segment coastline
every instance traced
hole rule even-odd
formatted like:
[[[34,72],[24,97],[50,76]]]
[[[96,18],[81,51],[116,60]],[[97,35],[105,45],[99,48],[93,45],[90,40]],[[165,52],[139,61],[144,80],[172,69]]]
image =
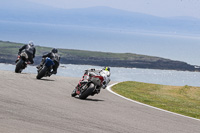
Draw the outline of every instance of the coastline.
[[[65,64],[84,65],[105,66],[116,67],[133,68],[150,69],[167,70],[188,71],[196,72],[200,72],[200,67],[195,65],[191,65],[185,62],[168,59],[160,57],[144,55],[137,54],[131,53],[112,53],[108,52],[88,51],[84,50],[66,49],[58,49],[59,53],[61,57],[60,63]],[[0,41],[0,62],[3,63],[15,64],[15,61],[17,57],[18,49],[23,45],[22,43],[18,43],[10,42]],[[39,64],[42,58],[41,56],[48,51],[49,51],[53,48],[48,47],[36,46],[36,56],[34,59],[35,65]]]

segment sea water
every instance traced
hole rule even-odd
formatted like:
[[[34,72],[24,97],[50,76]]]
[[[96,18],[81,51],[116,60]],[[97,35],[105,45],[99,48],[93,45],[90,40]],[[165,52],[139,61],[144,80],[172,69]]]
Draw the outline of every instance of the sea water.
[[[8,22],[0,21],[0,40],[6,41],[10,41],[26,43],[30,40],[33,40],[37,48],[37,45],[60,48],[85,50],[98,51],[118,53],[132,53],[148,55],[161,57],[170,59],[175,60],[183,61],[193,65],[200,65],[200,51],[199,53],[200,45],[200,40],[199,36],[189,35],[177,35],[176,33],[170,34],[153,33],[132,31],[113,29],[106,29],[65,25],[41,24],[30,23],[12,22]],[[111,79],[118,82],[125,81],[139,81],[148,83],[152,83],[168,85],[185,85],[200,86],[200,73],[198,72],[177,71],[163,70],[147,69],[129,68],[125,68],[111,67]],[[98,66],[80,65],[63,64],[59,67],[57,75],[61,76],[72,77],[81,77],[85,69],[92,68],[96,68],[100,69],[101,67]],[[8,70],[14,72],[15,66],[6,64],[0,64],[0,70]],[[37,73],[35,66],[29,66],[22,72],[27,73]]]
[[[114,81],[120,82],[127,81],[136,81],[148,83],[153,83],[167,85],[183,86],[185,85],[196,86],[200,86],[200,72],[177,71],[171,70],[163,70],[149,69],[129,68],[115,67],[111,67],[111,80]],[[57,74],[58,76],[71,77],[79,77],[81,78],[84,72],[84,70],[92,68],[99,69],[103,68],[99,66],[81,65],[63,64],[62,63],[58,69],[58,73]],[[7,64],[0,63],[0,70],[14,71],[15,69],[15,65]],[[36,74],[37,70],[35,66],[30,66],[30,65],[21,73],[31,73]],[[50,78],[52,77],[47,77]]]
[[[200,47],[200,39],[199,35],[179,35],[175,33],[154,33],[143,31],[129,31],[126,29],[112,29],[85,27],[69,25],[43,24],[33,23],[29,23],[5,21],[0,21],[0,40],[6,41],[10,41],[24,43],[28,43],[29,40],[33,40],[36,45],[51,47],[70,49],[74,49],[96,51],[108,52],[119,53],[133,53],[160,57],[187,62],[192,65],[200,65],[200,59],[199,61],[200,53],[199,51]]]

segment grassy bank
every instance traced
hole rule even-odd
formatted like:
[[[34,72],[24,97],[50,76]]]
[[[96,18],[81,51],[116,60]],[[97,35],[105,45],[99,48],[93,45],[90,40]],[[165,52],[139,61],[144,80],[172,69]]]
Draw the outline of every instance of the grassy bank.
[[[72,64],[89,65],[102,66],[119,67],[134,68],[155,69],[168,70],[189,71],[196,71],[200,72],[200,68],[198,68],[185,62],[178,61],[157,57],[144,55],[129,53],[112,53],[108,52],[90,51],[83,50],[67,49],[63,49],[59,48],[58,50],[61,57],[61,63],[64,64]],[[1,41],[0,39],[0,62],[3,63],[8,63],[13,64],[16,59],[16,57],[20,47],[21,47],[25,44],[6,41]],[[47,53],[51,51],[52,47],[47,47],[37,46],[36,44],[36,58],[34,59],[35,63],[36,64],[40,63],[42,55]]]
[[[182,86],[170,86],[154,84],[143,83],[139,82],[127,81],[128,82],[123,82],[116,85],[112,87],[112,90],[117,93],[131,99],[150,105],[156,107],[164,109],[169,111],[174,112],[188,116],[200,119],[200,87]]]
[[[158,57],[149,56],[145,55],[142,55],[130,53],[113,53],[107,52],[89,51],[84,50],[66,49],[59,49],[59,54],[63,57],[73,56],[76,57],[86,57],[84,58],[93,57],[109,58],[113,59],[128,60],[136,60],[153,61],[162,60],[166,60],[166,59]],[[3,54],[17,54],[19,50],[24,44],[20,43],[11,42],[7,41],[1,41],[0,39],[0,53]],[[47,47],[37,46],[36,44],[36,55],[40,56],[44,53],[50,52],[52,48],[51,47]]]

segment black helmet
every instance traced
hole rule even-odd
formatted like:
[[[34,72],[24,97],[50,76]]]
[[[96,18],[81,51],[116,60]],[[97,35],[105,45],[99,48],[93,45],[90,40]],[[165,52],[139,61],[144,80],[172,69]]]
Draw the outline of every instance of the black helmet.
[[[104,67],[103,70],[111,72],[110,71],[110,67]]]
[[[59,51],[55,48],[53,48],[52,51],[53,53],[57,53]]]

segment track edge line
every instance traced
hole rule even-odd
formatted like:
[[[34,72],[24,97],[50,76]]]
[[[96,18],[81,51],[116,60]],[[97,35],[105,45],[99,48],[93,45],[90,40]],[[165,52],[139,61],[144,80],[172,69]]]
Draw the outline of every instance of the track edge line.
[[[106,87],[106,91],[107,90],[115,95],[116,95],[124,99],[138,104],[148,107],[161,111],[176,115],[187,118],[195,120],[200,121],[200,119],[198,119],[191,117],[180,114],[173,112],[158,108],[150,105],[139,102],[125,97],[111,90],[111,87],[119,83],[121,82],[119,82],[117,83],[115,83],[110,85]]]

